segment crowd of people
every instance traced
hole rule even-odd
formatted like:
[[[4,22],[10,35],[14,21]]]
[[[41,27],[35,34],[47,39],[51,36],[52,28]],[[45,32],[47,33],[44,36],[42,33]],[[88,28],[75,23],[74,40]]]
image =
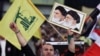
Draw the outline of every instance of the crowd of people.
[[[14,46],[7,40],[5,39],[6,38],[0,35],[0,56],[91,56],[91,55],[95,56],[99,56],[100,54],[99,55],[100,47],[100,22],[98,22],[98,24],[95,29],[97,29],[94,31],[98,32],[98,34],[94,34],[93,32],[93,36],[91,38],[93,39],[91,39],[86,36],[85,37],[85,33],[89,30],[86,30],[86,27],[88,27],[88,24],[84,24],[84,26],[81,34],[76,33],[70,30],[72,29],[68,28],[70,29],[65,29],[58,26],[52,24],[46,21],[41,25],[41,35],[42,35],[41,39],[37,39],[36,43],[35,41],[35,37],[32,37],[33,40],[31,41],[35,42],[36,51],[35,54],[28,44],[29,42],[28,43],[22,34],[22,33],[19,29],[15,22],[11,22],[9,25],[9,27],[15,34],[21,46],[21,50],[18,49]],[[77,14],[76,12],[69,10],[71,11],[66,12],[63,8],[59,6],[54,9],[58,11],[55,11],[55,16],[57,20],[53,20],[55,21],[59,23],[59,24],[63,22],[61,21],[64,21],[66,19],[73,19],[72,21],[75,20],[74,17],[77,19],[74,24],[77,23],[81,22],[80,21],[80,17]],[[60,49],[58,49],[53,45],[49,43],[46,42],[66,42],[69,44],[64,46],[66,47],[62,48],[63,46],[64,45],[60,45]],[[85,43],[82,45],[80,44],[76,45],[75,42],[78,41],[82,41]],[[99,7],[99,15],[97,15],[98,20],[100,20],[100,5]],[[63,11],[63,13],[61,13],[59,8],[62,8],[61,11]],[[60,12],[60,15],[58,15],[63,17],[59,17],[56,15],[59,14]],[[61,51],[63,51],[62,53],[58,53]],[[93,37],[94,35],[97,37]],[[70,21],[72,20],[68,20]],[[60,20],[61,22],[59,22]],[[64,25],[66,25],[65,23]],[[59,19],[60,18],[62,19]],[[61,50],[62,49],[64,50]]]

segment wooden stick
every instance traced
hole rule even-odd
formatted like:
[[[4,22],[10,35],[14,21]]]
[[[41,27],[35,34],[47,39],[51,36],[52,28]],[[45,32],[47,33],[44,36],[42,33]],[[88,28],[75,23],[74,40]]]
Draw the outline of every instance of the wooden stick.
[[[63,40],[65,40],[64,36],[56,29],[53,25],[46,20],[55,31],[60,35]]]

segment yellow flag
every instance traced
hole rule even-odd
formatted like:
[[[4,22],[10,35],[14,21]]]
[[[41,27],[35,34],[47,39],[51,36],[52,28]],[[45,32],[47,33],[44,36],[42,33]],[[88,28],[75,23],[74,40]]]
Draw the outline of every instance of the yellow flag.
[[[20,44],[19,44],[16,36],[14,32],[9,28],[9,24],[13,21],[16,23],[22,34],[28,42],[28,40],[29,40],[36,31],[37,29],[38,31],[38,29],[45,20],[46,19],[42,14],[34,5],[35,4],[32,4],[31,0],[15,0],[7,12],[4,16],[1,22],[0,23],[0,35],[2,35],[4,37],[15,46],[20,49]]]
[[[38,38],[39,40],[42,36],[41,33],[40,28],[32,35]]]
[[[10,0],[11,3],[15,1],[16,0]]]

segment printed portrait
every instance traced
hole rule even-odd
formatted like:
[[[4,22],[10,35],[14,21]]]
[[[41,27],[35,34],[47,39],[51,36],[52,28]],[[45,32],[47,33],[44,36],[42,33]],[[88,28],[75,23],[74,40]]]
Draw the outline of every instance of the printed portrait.
[[[48,21],[51,23],[63,28],[68,29],[70,29],[75,32],[80,34],[82,30],[83,26],[85,20],[86,14],[82,12],[67,6],[57,3],[55,3],[53,7]]]

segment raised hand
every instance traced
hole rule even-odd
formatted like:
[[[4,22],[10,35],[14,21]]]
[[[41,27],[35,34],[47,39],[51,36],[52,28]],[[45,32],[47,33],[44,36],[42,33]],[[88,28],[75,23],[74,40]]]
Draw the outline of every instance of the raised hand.
[[[16,33],[20,32],[19,31],[18,27],[17,27],[16,23],[12,22],[10,24],[10,28]]]
[[[68,29],[67,31],[68,35],[73,35],[74,33],[74,32],[70,30],[72,29]]]

